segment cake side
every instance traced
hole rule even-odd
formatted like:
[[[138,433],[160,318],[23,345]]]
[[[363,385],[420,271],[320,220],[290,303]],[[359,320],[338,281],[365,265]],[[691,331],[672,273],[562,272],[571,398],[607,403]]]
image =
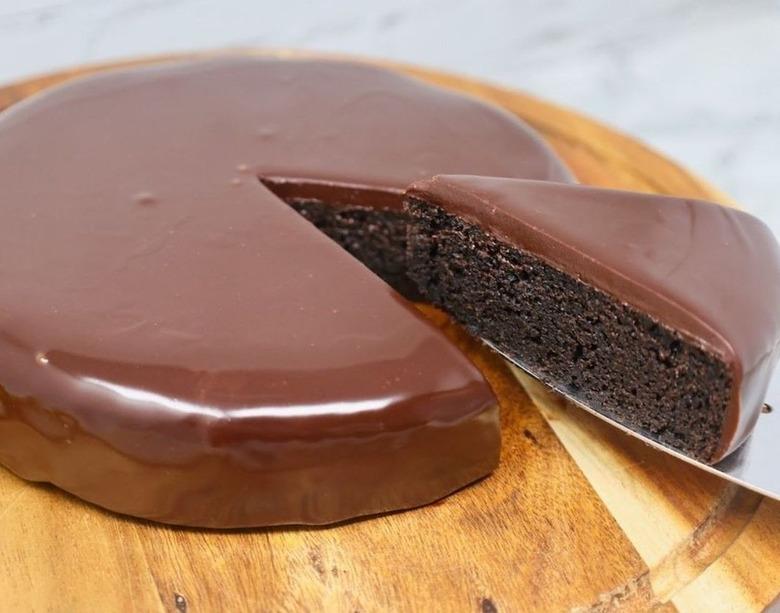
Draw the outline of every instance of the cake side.
[[[309,430],[319,430],[319,434],[300,434],[308,428],[301,420],[259,417],[238,419],[162,414],[152,421],[146,414],[150,408],[139,403],[122,413],[102,416],[106,430],[73,413],[65,403],[55,410],[29,398],[13,396],[0,387],[0,463],[23,479],[53,484],[89,502],[118,513],[175,525],[224,529],[285,525],[324,525],[369,515],[408,509],[431,503],[491,473],[498,465],[500,445],[498,410],[494,400],[473,405],[456,418],[402,424],[397,416],[410,413],[403,406],[392,406],[358,425],[338,419],[310,419]],[[446,393],[439,398],[431,397],[417,408],[439,414],[454,402]],[[101,408],[111,410],[109,397]],[[387,426],[375,427],[382,420]]]

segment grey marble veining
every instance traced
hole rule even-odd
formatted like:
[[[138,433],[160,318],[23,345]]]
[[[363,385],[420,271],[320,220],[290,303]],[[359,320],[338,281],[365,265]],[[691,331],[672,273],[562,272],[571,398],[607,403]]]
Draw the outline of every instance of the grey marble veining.
[[[271,3],[248,0],[0,0],[0,82],[73,64],[147,53],[231,46],[290,47],[374,55],[457,71],[520,88],[590,114],[648,142],[715,183],[765,220],[780,234],[780,206],[776,206],[780,181],[780,0],[765,0],[429,0],[313,2],[298,0]]]

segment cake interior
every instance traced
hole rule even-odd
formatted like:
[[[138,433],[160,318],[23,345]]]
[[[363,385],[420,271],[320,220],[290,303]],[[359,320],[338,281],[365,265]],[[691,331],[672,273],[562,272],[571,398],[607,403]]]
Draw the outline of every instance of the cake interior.
[[[416,286],[407,275],[407,263],[406,256],[408,217],[404,211],[350,204],[332,203],[310,198],[286,197],[285,201],[301,215],[354,256],[401,294],[412,301],[422,299]]]
[[[406,211],[287,197],[288,204],[409,299],[428,301],[449,313],[475,335],[485,339],[544,382],[638,432],[701,461],[710,462],[718,450],[732,386],[730,370],[721,359],[673,329],[591,285],[569,275],[531,253],[508,244],[431,203],[414,198],[408,199]]]
[[[409,225],[408,248],[409,274],[425,298],[449,313],[474,334],[485,339],[548,384],[638,432],[704,462],[710,461],[718,450],[732,385],[730,370],[720,358],[651,317],[600,290],[569,275],[531,253],[505,243],[475,226],[433,204],[414,198],[406,200],[413,223]]]

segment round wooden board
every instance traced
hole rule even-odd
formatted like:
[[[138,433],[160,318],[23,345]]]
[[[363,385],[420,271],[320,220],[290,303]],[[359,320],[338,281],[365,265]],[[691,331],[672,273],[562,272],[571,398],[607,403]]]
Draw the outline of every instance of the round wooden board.
[[[504,440],[501,465],[492,476],[430,507],[319,529],[283,529],[222,532],[173,528],[117,516],[88,505],[52,487],[27,483],[0,468],[0,611],[289,611],[312,610],[357,611],[410,610],[457,611],[643,611],[760,611],[780,592],[780,505],[698,470],[623,435],[513,371],[500,358],[459,331],[431,309],[429,314],[468,352],[488,376],[500,399]],[[676,165],[635,141],[576,114],[520,93],[460,77],[407,66],[392,66],[420,78],[492,101],[521,116],[544,135],[584,183],[720,200],[726,198]],[[111,66],[96,66],[41,77],[0,89],[0,109],[57,82]]]

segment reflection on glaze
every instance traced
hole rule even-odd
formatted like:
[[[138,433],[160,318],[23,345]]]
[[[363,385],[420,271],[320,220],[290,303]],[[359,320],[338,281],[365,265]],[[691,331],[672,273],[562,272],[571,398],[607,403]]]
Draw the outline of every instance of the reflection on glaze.
[[[274,406],[244,407],[221,410],[152,392],[116,384],[87,376],[83,382],[106,389],[128,401],[133,402],[155,405],[160,409],[191,415],[195,415],[220,419],[242,418],[273,419],[293,419],[302,417],[329,416],[341,416],[382,410],[394,404],[395,398],[380,398],[357,401],[350,401],[275,407]]]

